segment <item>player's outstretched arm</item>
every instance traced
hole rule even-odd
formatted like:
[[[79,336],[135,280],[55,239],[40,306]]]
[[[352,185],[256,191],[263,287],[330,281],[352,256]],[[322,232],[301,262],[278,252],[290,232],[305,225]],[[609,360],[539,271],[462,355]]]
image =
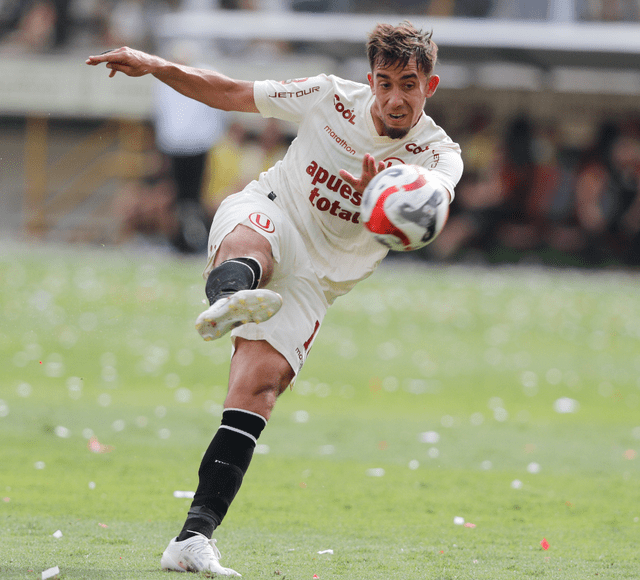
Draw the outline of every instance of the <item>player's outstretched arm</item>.
[[[133,78],[151,74],[180,93],[215,108],[229,111],[250,112],[258,112],[253,95],[253,82],[235,80],[213,71],[175,64],[162,58],[127,47],[123,47],[87,58],[86,64],[94,66],[104,62],[110,70],[110,78],[120,71]]]
[[[362,172],[361,177],[357,178],[345,170],[340,170],[340,176],[354,189],[360,193],[363,193],[369,183],[377,173],[386,168],[384,162],[380,162],[376,163],[375,158],[370,154],[368,153],[363,157]]]

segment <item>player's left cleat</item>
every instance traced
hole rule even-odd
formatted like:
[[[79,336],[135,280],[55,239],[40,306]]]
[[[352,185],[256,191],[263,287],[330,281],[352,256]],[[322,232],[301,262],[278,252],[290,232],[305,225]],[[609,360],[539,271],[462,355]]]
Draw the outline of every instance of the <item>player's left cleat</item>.
[[[257,289],[253,290],[241,290],[228,297],[218,300],[198,316],[195,326],[202,338],[207,341],[219,338],[235,327],[251,322],[258,323],[264,322],[276,314],[282,305],[282,298],[278,293],[265,289]]]
[[[221,555],[214,541],[201,534],[197,533],[195,535],[179,542],[175,538],[171,540],[161,559],[162,570],[182,572],[206,572],[221,576],[233,576],[238,577],[242,575],[231,569],[221,566],[219,562]]]

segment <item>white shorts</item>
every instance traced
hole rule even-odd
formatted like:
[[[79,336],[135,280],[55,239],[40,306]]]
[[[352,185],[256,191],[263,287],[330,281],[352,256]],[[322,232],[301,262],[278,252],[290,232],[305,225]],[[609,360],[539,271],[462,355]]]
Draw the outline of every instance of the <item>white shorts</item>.
[[[311,261],[301,237],[288,218],[272,200],[259,190],[246,189],[226,198],[217,210],[210,230],[208,248],[208,262],[204,272],[205,280],[213,267],[216,253],[224,237],[241,224],[249,227],[266,238],[270,243],[274,260],[274,272],[267,288],[279,293],[283,299],[283,305],[276,315],[261,324],[249,323],[235,328],[231,333],[232,340],[237,336],[251,340],[265,340],[287,359],[296,376],[302,367],[328,308],[328,304],[318,279],[311,266]]]

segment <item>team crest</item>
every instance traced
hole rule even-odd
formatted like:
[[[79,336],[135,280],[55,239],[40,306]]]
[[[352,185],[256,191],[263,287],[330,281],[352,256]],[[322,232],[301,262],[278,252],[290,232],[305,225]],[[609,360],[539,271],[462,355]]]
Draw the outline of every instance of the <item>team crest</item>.
[[[260,229],[268,233],[273,233],[275,230],[275,225],[271,218],[262,213],[258,212],[253,212],[249,217],[250,222],[255,226]]]

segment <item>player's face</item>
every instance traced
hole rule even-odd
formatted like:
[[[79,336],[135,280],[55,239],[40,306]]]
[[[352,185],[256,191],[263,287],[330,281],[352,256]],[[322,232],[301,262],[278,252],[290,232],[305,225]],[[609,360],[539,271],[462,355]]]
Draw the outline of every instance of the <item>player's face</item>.
[[[418,69],[414,58],[405,67],[383,67],[376,65],[368,77],[375,100],[371,110],[375,127],[380,135],[387,136],[394,139],[402,139],[419,120],[422,114],[426,99],[432,96],[436,89],[440,79],[436,74],[428,77]]]

